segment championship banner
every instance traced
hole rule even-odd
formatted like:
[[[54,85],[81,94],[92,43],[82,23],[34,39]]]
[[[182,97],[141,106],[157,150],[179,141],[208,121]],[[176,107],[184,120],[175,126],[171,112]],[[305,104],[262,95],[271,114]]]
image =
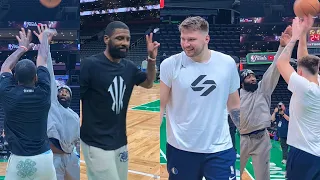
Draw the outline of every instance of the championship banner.
[[[251,53],[247,54],[246,58],[247,60],[247,64],[271,64],[273,61],[276,54],[276,52],[265,52],[261,53]]]

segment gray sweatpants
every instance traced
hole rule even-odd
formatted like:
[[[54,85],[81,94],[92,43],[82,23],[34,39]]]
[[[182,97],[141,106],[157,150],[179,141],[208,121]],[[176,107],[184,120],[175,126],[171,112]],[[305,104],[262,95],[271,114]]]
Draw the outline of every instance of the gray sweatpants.
[[[128,156],[127,145],[115,150],[108,151],[88,145],[81,141],[81,148],[84,158],[86,164],[86,168],[88,180],[128,180]]]
[[[241,146],[240,151],[240,169],[241,177],[243,172],[249,158],[251,155],[254,169],[254,175],[255,173],[256,180],[270,180],[270,154],[271,144],[269,135],[267,130],[264,131],[253,135],[241,135],[240,142]]]
[[[80,163],[79,159],[77,155],[73,153],[69,154],[54,154],[53,156],[53,160],[56,172],[57,178],[57,180],[79,180],[80,178]]]
[[[32,156],[20,156],[12,154],[9,159],[8,161],[6,173],[5,178],[5,180],[56,180],[56,174],[55,169],[53,163],[53,154],[51,150],[50,150],[46,152],[38,155]]]

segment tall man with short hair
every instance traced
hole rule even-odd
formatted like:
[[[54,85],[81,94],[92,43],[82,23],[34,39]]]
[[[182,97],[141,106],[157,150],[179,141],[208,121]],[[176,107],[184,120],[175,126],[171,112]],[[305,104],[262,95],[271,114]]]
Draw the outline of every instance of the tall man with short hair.
[[[124,23],[119,21],[115,21],[108,24],[105,30],[104,40],[106,47],[105,51],[87,58],[81,62],[80,88],[82,107],[81,146],[87,168],[88,180],[127,180],[128,166],[128,157],[126,127],[126,118],[128,105],[134,86],[140,86],[148,89],[152,88],[156,73],[155,68],[156,58],[160,44],[152,41],[152,34],[146,36],[148,57],[147,72],[141,72],[133,62],[125,58],[127,55],[130,44],[130,32],[128,26]]]
[[[166,59],[161,63],[160,72],[160,88],[161,120],[166,109],[167,131],[167,169],[170,180],[183,180],[187,179],[200,180],[204,177],[209,180],[212,179],[236,179],[235,166],[236,155],[230,136],[227,117],[228,117],[228,111],[236,126],[239,127],[240,105],[238,90],[240,84],[238,72],[235,61],[228,55],[208,49],[208,44],[210,39],[208,22],[199,16],[186,18],[179,26],[180,36],[180,41],[183,52],[174,55]]]
[[[293,20],[292,29],[292,38],[281,54],[277,63],[277,68],[288,85],[288,89],[293,93],[290,102],[290,119],[287,142],[290,146],[287,163],[287,176],[288,180],[315,179],[320,179],[320,121],[319,117],[320,111],[320,89],[319,72],[320,58],[312,55],[308,55],[308,52],[306,42],[306,35],[313,25],[314,19],[310,14],[309,16],[304,16],[302,21],[297,17]],[[297,40],[299,40],[297,70],[296,72],[289,62],[292,52]]]
[[[5,116],[4,124],[9,147],[12,153],[9,160],[6,175],[6,179],[13,180],[22,180],[27,179],[41,180],[45,179],[50,180],[56,180],[55,170],[53,164],[53,155],[49,145],[49,140],[47,134],[47,123],[48,113],[51,105],[50,98],[50,75],[47,68],[47,61],[49,50],[48,37],[53,31],[47,30],[39,34],[40,47],[38,51],[36,66],[31,60],[25,59],[18,62],[19,58],[34,46],[31,43],[31,31],[26,32],[22,27],[19,38],[17,35],[19,43],[19,48],[6,59],[1,68],[0,87],[0,100],[4,110]],[[15,69],[15,75],[11,74],[13,69]]]

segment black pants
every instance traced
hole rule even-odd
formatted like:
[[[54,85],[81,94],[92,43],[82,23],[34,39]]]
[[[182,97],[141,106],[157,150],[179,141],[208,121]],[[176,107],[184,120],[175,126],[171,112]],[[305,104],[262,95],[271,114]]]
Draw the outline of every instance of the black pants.
[[[320,180],[320,157],[311,154],[291,146],[290,149],[288,156],[288,159],[286,167],[287,173],[287,180]]]
[[[229,130],[231,137],[233,146],[235,150],[236,151],[237,151],[236,148],[235,140],[236,128],[233,122],[229,119],[228,121],[229,125]]]
[[[283,160],[287,160],[288,152],[288,147],[289,147],[287,143],[287,137],[281,137],[280,140],[280,142],[282,150],[283,156]]]

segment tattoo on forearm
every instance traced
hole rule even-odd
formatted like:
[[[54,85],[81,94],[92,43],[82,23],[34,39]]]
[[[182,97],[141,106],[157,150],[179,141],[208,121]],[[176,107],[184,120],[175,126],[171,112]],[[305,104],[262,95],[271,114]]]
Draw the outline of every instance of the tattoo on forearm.
[[[229,112],[229,113],[232,120],[237,128],[238,130],[240,127],[240,109],[234,109]]]
[[[296,41],[290,41],[289,45],[288,43],[287,45],[284,49],[283,52],[284,54],[289,55],[291,56],[292,54],[292,52],[296,43]]]
[[[8,68],[12,70],[15,66],[19,59],[24,53],[24,51],[20,49],[18,49],[8,57],[3,64],[2,63],[3,68]]]

